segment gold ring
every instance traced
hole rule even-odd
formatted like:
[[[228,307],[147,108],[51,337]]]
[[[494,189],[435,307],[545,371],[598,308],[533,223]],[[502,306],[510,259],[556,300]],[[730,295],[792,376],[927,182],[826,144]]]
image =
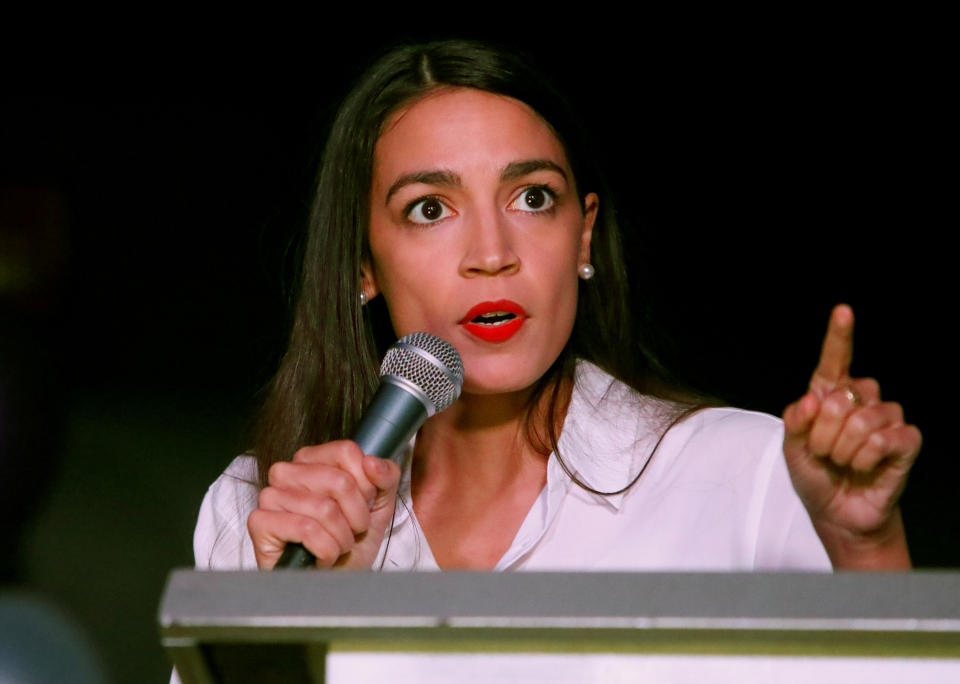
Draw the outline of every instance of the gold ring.
[[[848,400],[852,405],[857,406],[861,405],[861,397],[852,387],[848,386],[844,388],[844,392]]]

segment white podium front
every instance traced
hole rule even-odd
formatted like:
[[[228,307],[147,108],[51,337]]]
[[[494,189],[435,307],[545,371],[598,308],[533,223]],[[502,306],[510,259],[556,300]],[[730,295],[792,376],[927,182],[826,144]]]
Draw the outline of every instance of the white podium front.
[[[683,573],[376,573],[293,571],[270,572],[216,572],[176,571],[170,576],[160,609],[161,636],[184,684],[224,682],[370,682],[397,684],[408,682],[698,682],[811,682],[960,682],[960,572],[795,574]]]

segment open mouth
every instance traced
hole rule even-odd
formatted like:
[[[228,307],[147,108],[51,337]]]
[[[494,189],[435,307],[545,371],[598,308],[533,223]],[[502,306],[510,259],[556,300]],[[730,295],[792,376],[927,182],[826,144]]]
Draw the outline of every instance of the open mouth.
[[[482,302],[471,308],[460,322],[464,329],[473,336],[487,342],[504,342],[518,332],[527,319],[527,315],[522,306],[509,300],[500,300],[495,302]]]
[[[492,326],[501,325],[509,321],[517,318],[516,314],[508,312],[496,311],[498,312],[491,312],[478,315],[471,319],[470,323]]]

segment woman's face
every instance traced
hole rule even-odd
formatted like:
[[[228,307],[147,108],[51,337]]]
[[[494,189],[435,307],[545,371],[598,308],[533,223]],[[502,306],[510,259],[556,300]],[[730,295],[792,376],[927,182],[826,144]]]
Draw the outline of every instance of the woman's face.
[[[392,115],[375,147],[369,235],[372,263],[364,263],[364,287],[368,295],[384,295],[397,336],[417,331],[430,332],[452,343],[462,355],[465,369],[464,392],[485,394],[518,391],[530,387],[557,358],[572,331],[577,303],[578,265],[589,261],[591,231],[598,205],[596,195],[588,195],[582,208],[563,147],[548,125],[526,105],[514,99],[471,89],[441,89]]]

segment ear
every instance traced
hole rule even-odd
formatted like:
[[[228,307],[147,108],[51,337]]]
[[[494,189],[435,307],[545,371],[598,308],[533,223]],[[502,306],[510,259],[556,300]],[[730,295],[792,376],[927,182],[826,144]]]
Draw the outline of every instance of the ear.
[[[379,290],[376,281],[375,272],[371,260],[369,256],[363,256],[361,262],[361,287],[368,301],[379,295]]]
[[[593,227],[598,213],[599,201],[598,195],[594,193],[590,193],[585,196],[583,203],[583,229],[581,235],[580,250],[578,258],[578,266],[590,262],[590,250]]]

